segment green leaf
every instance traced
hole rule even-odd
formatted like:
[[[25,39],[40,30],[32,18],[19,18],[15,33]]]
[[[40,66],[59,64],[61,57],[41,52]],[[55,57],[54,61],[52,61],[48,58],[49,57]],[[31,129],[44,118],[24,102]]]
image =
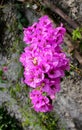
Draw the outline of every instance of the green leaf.
[[[73,29],[72,35],[72,39],[75,40],[82,38],[81,37],[81,33],[79,28],[78,28],[74,30]]]
[[[22,24],[20,23],[19,22],[18,27],[21,31],[23,28]]]
[[[6,89],[7,88],[0,87],[0,91],[5,91]]]
[[[3,72],[4,71],[0,70],[0,76],[2,76]]]

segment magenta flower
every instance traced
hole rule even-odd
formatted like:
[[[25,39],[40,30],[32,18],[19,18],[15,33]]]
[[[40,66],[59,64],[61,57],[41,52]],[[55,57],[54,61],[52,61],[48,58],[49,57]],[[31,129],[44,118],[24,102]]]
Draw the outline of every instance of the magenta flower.
[[[53,79],[57,78],[61,78],[64,77],[64,71],[60,68],[51,68],[48,73],[49,78]]]
[[[25,47],[24,51],[21,55],[20,57],[20,61],[22,64],[24,68],[24,83],[28,85],[34,89],[30,94],[30,98],[32,102],[34,110],[38,112],[48,112],[52,110],[52,108],[53,108],[51,103],[50,100],[53,100],[55,97],[56,93],[60,91],[60,85],[61,77],[62,79],[65,75],[65,71],[68,70],[69,70],[69,59],[66,58],[66,54],[62,51],[61,45],[63,42],[64,35],[66,31],[62,24],[60,27],[54,27],[54,25],[47,15],[46,15],[42,17],[41,17],[38,22],[35,23],[31,26],[27,28],[24,28],[24,36],[23,40],[28,46]]]
[[[30,99],[32,100],[33,108],[38,112],[46,112],[51,111],[53,107],[52,108],[52,104],[50,104],[50,102],[49,98],[48,98],[45,96],[43,96],[41,91],[39,90],[33,90],[30,94]]]
[[[36,69],[34,70],[35,69],[30,69],[30,71],[27,67],[27,70],[24,71],[25,83],[31,87],[36,88],[37,84],[43,80],[44,79],[44,75],[41,70],[37,68],[37,71]]]
[[[7,66],[3,66],[2,68],[3,72],[4,72],[8,71],[8,67]]]
[[[47,95],[51,96],[56,94],[56,93],[60,91],[60,79],[58,78],[54,80],[53,78],[53,80],[45,79],[44,80],[41,84],[42,86],[42,91],[47,93]]]

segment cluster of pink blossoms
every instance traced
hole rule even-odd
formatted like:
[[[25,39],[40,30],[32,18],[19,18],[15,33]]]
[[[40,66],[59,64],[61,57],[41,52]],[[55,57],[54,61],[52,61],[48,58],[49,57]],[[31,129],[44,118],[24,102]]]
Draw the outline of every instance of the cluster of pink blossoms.
[[[20,57],[20,61],[24,67],[24,82],[28,85],[33,88],[32,92],[30,92],[30,98],[32,102],[34,110],[38,112],[46,112],[51,111],[53,107],[52,104],[52,99],[54,99],[56,93],[59,92],[60,88],[60,84],[61,78],[65,76],[65,70],[69,70],[69,61],[66,57],[65,53],[63,52],[61,48],[61,44],[63,43],[63,38],[66,31],[64,27],[62,25],[59,27],[57,27],[55,28],[53,23],[49,18],[48,16],[44,16],[40,18],[38,22],[27,28],[24,28],[24,42],[28,45],[24,50]]]

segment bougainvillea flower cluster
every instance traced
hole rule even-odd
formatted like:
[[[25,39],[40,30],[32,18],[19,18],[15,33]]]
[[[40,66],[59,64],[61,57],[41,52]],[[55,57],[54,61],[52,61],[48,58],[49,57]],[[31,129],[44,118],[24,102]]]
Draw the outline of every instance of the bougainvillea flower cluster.
[[[27,28],[24,28],[24,38],[23,40],[27,45],[24,50],[20,57],[20,61],[24,67],[24,83],[28,85],[33,89],[30,93],[30,98],[32,102],[34,110],[38,112],[47,112],[51,111],[53,107],[52,105],[52,101],[55,97],[56,93],[60,91],[60,85],[61,77],[62,79],[65,75],[65,71],[68,70],[69,70],[69,59],[67,59],[65,54],[62,50],[61,45],[63,42],[64,35],[66,31],[64,27],[62,25],[59,27],[54,27],[54,25],[51,19],[50,20],[48,16],[44,16],[40,18],[38,22]]]

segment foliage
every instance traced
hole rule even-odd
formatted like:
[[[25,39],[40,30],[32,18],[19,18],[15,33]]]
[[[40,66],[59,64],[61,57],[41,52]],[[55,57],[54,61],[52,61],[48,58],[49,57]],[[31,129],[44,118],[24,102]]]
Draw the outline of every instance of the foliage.
[[[14,118],[16,117],[11,117],[8,113],[6,109],[4,107],[0,107],[0,130],[22,130],[22,128],[19,124],[19,122]]]
[[[4,79],[4,73],[2,69],[0,69],[0,83],[5,83],[7,81],[5,80]],[[1,86],[0,88],[1,90]]]
[[[54,117],[54,112],[50,112],[52,113],[44,113],[46,114],[42,113],[41,113],[38,115],[40,119],[42,124],[44,124],[47,129],[48,130],[57,130],[58,128],[58,123],[59,119],[57,115],[56,116],[56,113]]]
[[[82,28],[75,28],[77,29],[73,30],[72,34],[72,38],[73,40],[77,40],[82,38]]]
[[[82,28],[75,28],[77,29],[73,30],[72,35],[72,39],[76,42],[74,43],[78,43],[77,46],[78,51],[82,54]],[[78,41],[80,42],[77,42]]]
[[[2,78],[3,72],[4,71],[0,70],[0,82],[2,82]]]
[[[57,114],[55,113],[53,112],[55,111],[48,113],[37,113],[31,109],[29,111],[28,107],[30,107],[28,105],[30,104],[27,104],[27,110],[25,110],[25,107],[22,109],[21,110],[22,113],[24,118],[25,118],[25,121],[21,124],[24,126],[30,126],[34,129],[31,130],[41,129],[42,130],[59,130],[58,121],[59,123],[59,118]],[[61,124],[61,128],[64,129],[62,125]]]
[[[24,26],[25,28],[28,24],[28,22],[25,16],[23,9],[23,5],[20,3],[21,4],[17,3],[16,2],[15,8],[16,6],[17,12],[18,16],[17,14],[18,24],[18,28],[21,32]]]

